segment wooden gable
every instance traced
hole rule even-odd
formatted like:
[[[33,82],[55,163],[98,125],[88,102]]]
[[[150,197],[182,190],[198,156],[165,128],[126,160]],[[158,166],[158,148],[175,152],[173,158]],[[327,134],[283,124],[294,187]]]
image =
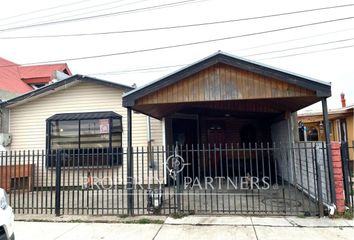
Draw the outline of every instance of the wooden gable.
[[[221,101],[234,100],[249,100],[283,98],[304,97],[316,97],[315,91],[309,90],[295,85],[247,71],[223,64],[216,64],[193,75],[165,87],[159,89],[147,95],[142,97],[136,101],[136,105],[142,105],[174,103],[199,102]]]

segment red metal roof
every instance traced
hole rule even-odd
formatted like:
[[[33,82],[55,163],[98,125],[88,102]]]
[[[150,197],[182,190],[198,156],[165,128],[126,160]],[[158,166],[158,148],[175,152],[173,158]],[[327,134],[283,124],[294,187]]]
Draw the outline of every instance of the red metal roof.
[[[25,93],[30,91],[34,89],[33,88],[21,80],[19,72],[19,65],[16,64],[0,57],[0,90],[4,90],[9,92],[20,93]]]
[[[34,89],[28,84],[45,84],[50,82],[53,78],[55,71],[60,71],[65,73],[69,75],[72,75],[66,63],[60,64],[50,64],[44,65],[26,66],[22,66],[12,62],[0,57],[0,90],[4,90],[9,92],[20,93],[25,93],[30,91]]]
[[[19,69],[21,77],[22,80],[29,84],[34,83],[46,83],[50,82],[53,78],[53,73],[56,71],[61,71],[69,75],[71,75],[71,73],[67,65],[68,64],[48,64],[48,65],[26,66],[20,66]]]

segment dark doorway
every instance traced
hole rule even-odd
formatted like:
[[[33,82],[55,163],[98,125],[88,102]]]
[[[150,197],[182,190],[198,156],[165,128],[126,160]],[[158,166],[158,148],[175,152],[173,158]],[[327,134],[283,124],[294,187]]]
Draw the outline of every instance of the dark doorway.
[[[183,164],[187,164],[185,165],[189,167],[184,167],[183,176],[195,178],[197,173],[199,164],[197,158],[197,153],[192,149],[197,148],[199,141],[199,132],[198,127],[199,127],[197,119],[185,118],[172,118],[172,137],[173,145],[178,147],[178,154],[182,157],[183,161],[182,165]],[[175,149],[171,149],[171,154],[173,154]]]
[[[346,121],[345,119],[341,119],[340,122],[340,140],[341,142],[345,142],[349,141],[347,139],[347,126]]]
[[[180,119],[174,118],[176,119],[172,119],[173,144],[182,145],[182,146],[196,144],[198,143],[198,127],[197,120],[193,119]]]

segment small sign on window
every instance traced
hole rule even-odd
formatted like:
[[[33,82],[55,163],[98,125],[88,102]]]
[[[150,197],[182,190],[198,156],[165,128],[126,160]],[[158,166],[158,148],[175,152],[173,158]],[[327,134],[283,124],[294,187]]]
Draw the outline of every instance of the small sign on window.
[[[99,122],[100,129],[100,133],[109,133],[109,119],[100,119]]]

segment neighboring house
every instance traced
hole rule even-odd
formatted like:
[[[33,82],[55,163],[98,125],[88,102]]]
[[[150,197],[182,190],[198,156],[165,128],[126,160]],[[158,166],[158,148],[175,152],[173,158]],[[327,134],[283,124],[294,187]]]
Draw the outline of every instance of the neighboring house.
[[[81,148],[107,147],[113,143],[113,147],[122,146],[126,146],[126,110],[122,105],[122,94],[133,89],[127,86],[80,75],[75,75],[64,80],[58,81],[28,93],[1,103],[2,113],[2,133],[9,134],[11,138],[6,147],[7,150],[14,150],[25,149],[29,150],[38,149],[42,150],[49,149],[67,148],[74,149],[81,139]],[[135,129],[134,145],[146,145],[148,141],[148,137],[147,116],[140,114],[133,114],[134,122],[138,125]],[[116,129],[111,140],[109,137],[110,129]],[[156,120],[151,120],[153,126],[160,123]],[[155,143],[162,144],[160,135]],[[88,131],[85,136],[80,136],[79,131],[83,135],[86,130]],[[85,140],[89,143],[83,144]],[[78,126],[81,125],[81,132]]]
[[[71,75],[71,73],[67,65],[68,64],[48,64],[44,65],[22,66],[13,62],[12,62],[0,57],[0,100],[3,101],[28,92],[32,91],[32,90],[43,86],[57,79],[62,79]]]
[[[337,109],[330,109],[328,113],[330,124],[330,135],[331,141],[342,142],[347,142],[351,148],[349,150],[349,154],[350,160],[354,160],[354,153],[353,149],[354,139],[354,105],[347,106],[344,94],[341,94],[341,99],[342,107]],[[298,114],[299,129],[299,133],[302,137],[301,140],[314,141],[325,141],[324,126],[322,116],[322,112],[316,112],[312,111],[307,113]]]

